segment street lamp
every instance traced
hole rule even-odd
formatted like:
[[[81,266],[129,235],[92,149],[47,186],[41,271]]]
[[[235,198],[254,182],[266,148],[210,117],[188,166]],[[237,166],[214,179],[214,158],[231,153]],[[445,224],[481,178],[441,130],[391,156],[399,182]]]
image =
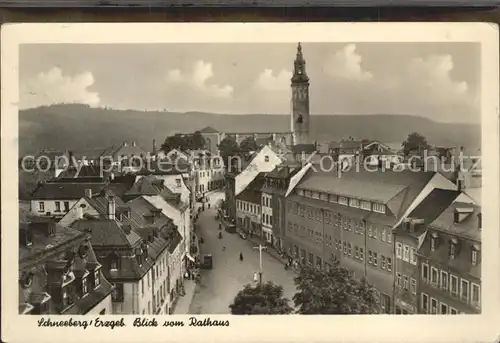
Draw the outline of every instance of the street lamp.
[[[260,250],[259,251],[259,285],[262,286],[262,276],[263,272],[262,261],[262,250],[266,250],[268,248],[264,246],[259,244],[258,246],[252,248]]]

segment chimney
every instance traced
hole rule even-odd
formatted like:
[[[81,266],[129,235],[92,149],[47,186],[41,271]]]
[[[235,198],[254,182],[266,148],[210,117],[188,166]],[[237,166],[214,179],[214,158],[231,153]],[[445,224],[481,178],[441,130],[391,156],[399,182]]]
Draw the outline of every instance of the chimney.
[[[77,219],[83,219],[83,210],[84,204],[80,204],[82,205],[78,206],[76,210],[77,210]]]
[[[135,255],[136,253],[136,258],[139,265],[142,265],[143,259],[143,253],[142,249],[138,248],[140,249],[137,249]]]
[[[110,196],[108,200],[108,219],[113,220],[115,220],[116,206],[115,200],[113,196]]]
[[[92,198],[92,189],[85,189],[85,197]]]
[[[136,142],[134,140],[132,143],[133,148],[134,147],[136,146]]]

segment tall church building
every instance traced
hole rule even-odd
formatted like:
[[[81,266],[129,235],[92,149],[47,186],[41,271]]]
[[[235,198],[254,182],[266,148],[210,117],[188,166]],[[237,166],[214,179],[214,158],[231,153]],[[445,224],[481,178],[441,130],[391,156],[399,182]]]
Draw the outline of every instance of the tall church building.
[[[294,145],[310,144],[309,129],[310,122],[309,101],[309,79],[306,72],[306,63],[303,56],[301,44],[298,43],[296,58],[294,62],[294,71],[291,79],[292,97],[291,131],[294,138]]]

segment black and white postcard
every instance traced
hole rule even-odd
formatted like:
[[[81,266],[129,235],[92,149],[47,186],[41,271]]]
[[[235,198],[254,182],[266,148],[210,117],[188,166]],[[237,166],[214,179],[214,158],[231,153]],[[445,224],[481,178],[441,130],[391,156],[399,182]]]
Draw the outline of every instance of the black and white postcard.
[[[19,24],[2,26],[2,153],[2,338],[8,342],[87,342],[180,341],[271,342],[308,341],[488,341],[498,339],[499,297],[499,36],[495,25],[466,23],[260,23],[182,24]]]

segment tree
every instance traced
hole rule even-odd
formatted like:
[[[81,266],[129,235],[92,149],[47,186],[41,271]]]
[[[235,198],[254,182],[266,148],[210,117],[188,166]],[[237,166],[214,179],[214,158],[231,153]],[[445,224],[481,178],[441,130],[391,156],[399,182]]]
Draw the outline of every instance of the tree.
[[[270,282],[268,282],[261,285],[252,286],[247,284],[241,291],[240,290],[229,307],[232,314],[245,314],[249,315],[254,314],[260,315],[267,314],[288,314],[292,313],[293,309],[289,304],[289,300],[283,296],[283,287]]]
[[[239,147],[241,151],[249,152],[250,151],[256,151],[258,148],[257,144],[254,138],[255,137],[249,136],[251,137],[247,137],[240,143]]]
[[[430,146],[427,141],[425,137],[416,132],[413,132],[409,134],[407,138],[402,144],[403,151],[405,156],[408,156],[411,151],[417,150],[422,153],[423,153],[423,151],[430,148]]]
[[[192,148],[193,150],[198,149],[204,149],[206,146],[206,142],[200,131],[195,131],[191,138],[192,142]]]
[[[322,270],[309,266],[302,267],[298,276],[294,280],[297,288],[297,292],[293,298],[298,313],[303,314],[371,314],[378,313],[379,307],[379,301],[377,293],[373,286],[369,284],[364,280],[359,281],[355,279],[350,271],[340,266],[338,260],[334,260],[332,267]]]
[[[175,134],[175,135],[167,137],[164,142],[161,146],[161,150],[167,153],[173,149],[178,149],[182,150],[183,149],[185,145],[185,141],[182,135],[180,134]]]
[[[236,141],[230,137],[225,137],[220,143],[218,147],[219,149],[220,156],[221,156],[226,167],[230,157],[235,156],[239,149],[238,145]]]

